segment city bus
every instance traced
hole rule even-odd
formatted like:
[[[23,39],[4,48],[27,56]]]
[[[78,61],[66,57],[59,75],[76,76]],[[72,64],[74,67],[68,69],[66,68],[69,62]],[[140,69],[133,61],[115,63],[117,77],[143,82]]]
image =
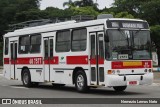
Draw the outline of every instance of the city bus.
[[[12,80],[20,80],[25,87],[29,87],[36,86],[40,83],[50,83],[54,86],[75,85],[76,90],[79,92],[86,92],[90,88],[108,87],[112,88],[116,91],[123,91],[129,86],[144,85],[148,85],[152,84],[153,80],[152,63],[151,46],[150,31],[147,21],[142,20],[138,19],[133,19],[105,17],[94,20],[82,21],[76,21],[74,20],[62,22],[30,27],[26,27],[9,32],[3,36],[4,42],[4,63],[3,74],[7,79]]]

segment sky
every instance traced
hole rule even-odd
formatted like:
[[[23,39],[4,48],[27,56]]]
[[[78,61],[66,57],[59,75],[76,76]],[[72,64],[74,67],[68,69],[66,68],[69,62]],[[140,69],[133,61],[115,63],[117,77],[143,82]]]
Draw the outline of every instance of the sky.
[[[64,9],[63,4],[63,3],[69,1],[67,0],[43,0],[39,3],[41,3],[40,8],[42,10],[43,10],[47,7],[52,7],[50,6],[55,7],[62,9]],[[98,8],[101,9],[105,8],[106,6],[107,8],[112,6],[110,5],[112,4],[114,0],[97,0],[98,5],[99,4]],[[92,0],[95,2],[96,2],[96,0]],[[73,0],[71,1],[75,1],[77,0]]]

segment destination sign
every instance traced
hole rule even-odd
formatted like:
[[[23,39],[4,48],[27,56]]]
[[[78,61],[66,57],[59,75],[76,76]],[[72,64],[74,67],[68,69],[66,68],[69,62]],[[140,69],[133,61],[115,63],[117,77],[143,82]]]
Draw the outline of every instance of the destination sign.
[[[107,21],[107,27],[110,28],[126,28],[139,29],[149,29],[148,23],[147,22],[137,21],[133,21],[119,20],[111,20]]]
[[[144,28],[144,27],[142,23],[122,23],[123,28]]]

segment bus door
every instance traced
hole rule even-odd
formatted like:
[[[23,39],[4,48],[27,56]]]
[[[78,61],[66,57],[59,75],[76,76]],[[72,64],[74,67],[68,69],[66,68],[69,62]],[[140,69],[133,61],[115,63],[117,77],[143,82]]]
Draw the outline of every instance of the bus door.
[[[43,38],[44,50],[44,61],[43,59],[44,63],[44,70],[45,74],[43,75],[45,75],[45,79],[43,80],[48,81],[50,81],[51,75],[51,70],[52,72],[51,66],[53,58],[53,37],[45,37]]]
[[[10,78],[12,79],[16,79],[16,69],[17,55],[17,41],[10,41]]]
[[[90,72],[91,78],[91,85],[104,85],[105,74],[104,73],[104,33],[102,32],[96,32],[94,33],[90,33],[90,57],[89,55],[90,59],[90,66],[91,74]]]

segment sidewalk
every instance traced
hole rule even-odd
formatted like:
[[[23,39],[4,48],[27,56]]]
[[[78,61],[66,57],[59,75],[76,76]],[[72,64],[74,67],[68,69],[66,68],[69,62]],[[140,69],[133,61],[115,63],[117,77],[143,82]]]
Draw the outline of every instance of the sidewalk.
[[[154,74],[154,83],[160,83],[160,72],[159,71],[155,71],[153,72]]]

